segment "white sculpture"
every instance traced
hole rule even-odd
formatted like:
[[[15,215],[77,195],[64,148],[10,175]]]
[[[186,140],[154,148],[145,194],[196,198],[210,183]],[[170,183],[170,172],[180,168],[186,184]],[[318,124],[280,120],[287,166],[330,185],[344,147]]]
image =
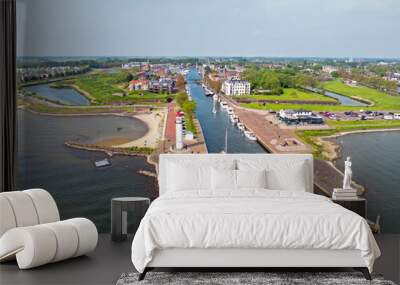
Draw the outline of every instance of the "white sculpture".
[[[352,181],[352,168],[351,170],[352,162],[350,161],[350,157],[347,157],[346,161],[345,162],[344,181],[343,179],[343,189],[346,190],[352,189],[351,185]]]

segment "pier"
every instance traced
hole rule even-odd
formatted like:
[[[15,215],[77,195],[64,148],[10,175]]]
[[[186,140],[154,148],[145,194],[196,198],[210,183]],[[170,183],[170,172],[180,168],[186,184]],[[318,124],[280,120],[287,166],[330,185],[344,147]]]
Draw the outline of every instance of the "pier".
[[[293,130],[289,129],[282,129],[276,124],[266,118],[267,114],[265,111],[253,110],[249,110],[242,107],[235,101],[227,96],[223,95],[219,95],[220,99],[228,103],[228,105],[234,109],[234,113],[238,116],[240,121],[244,124],[246,128],[254,133],[259,143],[270,153],[311,153],[312,149],[298,138]]]

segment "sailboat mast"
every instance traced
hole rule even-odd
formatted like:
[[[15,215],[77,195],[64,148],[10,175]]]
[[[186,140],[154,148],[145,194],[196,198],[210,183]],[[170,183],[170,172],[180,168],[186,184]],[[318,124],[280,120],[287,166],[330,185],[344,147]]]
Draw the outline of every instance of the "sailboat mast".
[[[228,132],[226,127],[225,138],[225,153],[228,153]]]

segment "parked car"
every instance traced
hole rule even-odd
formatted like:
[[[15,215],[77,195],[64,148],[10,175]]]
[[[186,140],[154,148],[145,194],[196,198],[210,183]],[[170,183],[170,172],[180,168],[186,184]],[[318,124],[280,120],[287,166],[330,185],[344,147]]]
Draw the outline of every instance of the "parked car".
[[[394,118],[394,116],[389,114],[385,115],[384,115],[383,119],[386,120],[393,120]]]

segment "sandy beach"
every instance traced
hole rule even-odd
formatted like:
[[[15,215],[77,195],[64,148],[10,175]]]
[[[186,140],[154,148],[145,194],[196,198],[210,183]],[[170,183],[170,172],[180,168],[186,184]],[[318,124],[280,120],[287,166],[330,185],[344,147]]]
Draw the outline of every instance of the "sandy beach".
[[[139,147],[146,147],[157,148],[159,140],[162,140],[164,121],[166,114],[166,110],[160,109],[150,113],[146,113],[133,116],[142,121],[147,125],[149,129],[147,133],[142,137],[138,139],[129,142],[125,142],[121,144],[115,144],[111,147],[125,148],[134,147],[132,146]]]

